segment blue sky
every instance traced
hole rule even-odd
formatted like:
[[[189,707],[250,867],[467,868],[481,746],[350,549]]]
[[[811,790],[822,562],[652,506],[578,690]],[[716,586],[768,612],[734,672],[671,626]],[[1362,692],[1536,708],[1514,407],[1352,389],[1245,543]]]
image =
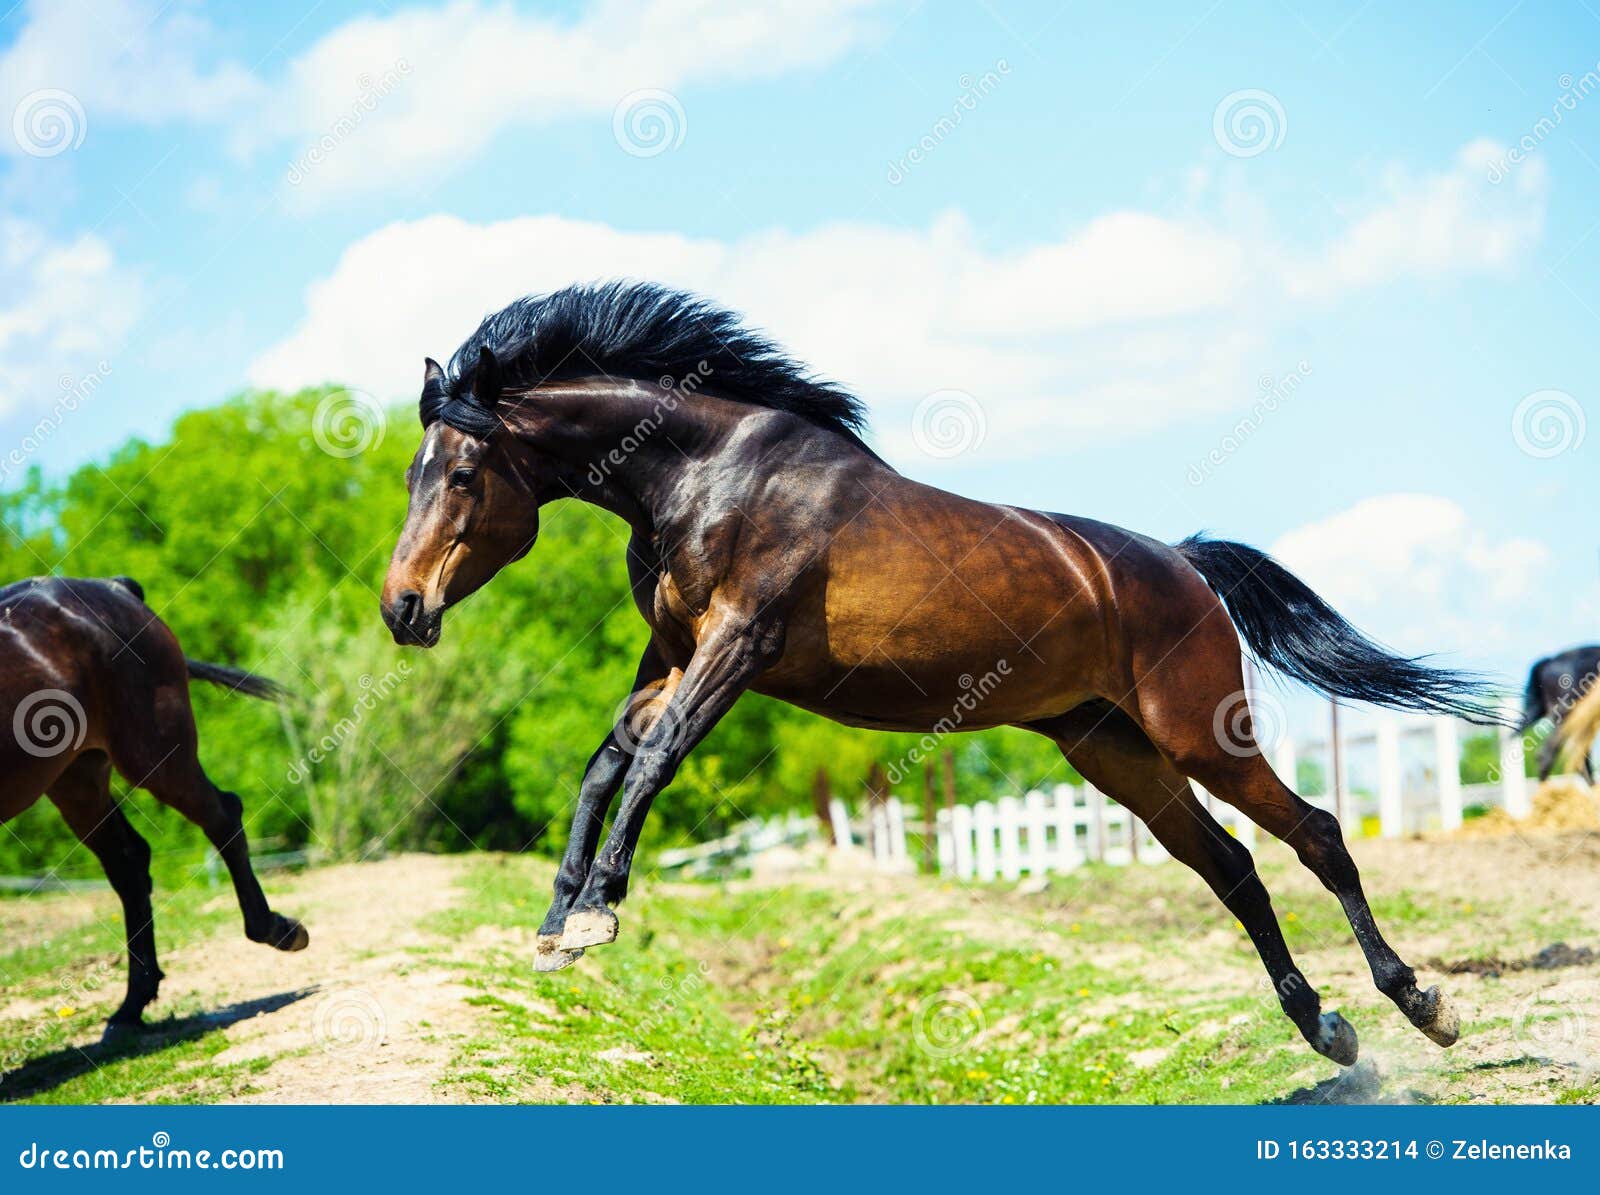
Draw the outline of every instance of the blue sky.
[[[386,401],[414,394],[423,355],[446,356],[482,314],[520,293],[620,273],[694,287],[737,308],[872,403],[879,444],[903,472],[984,497],[1099,517],[1173,540],[1200,527],[1274,549],[1364,626],[1396,645],[1522,678],[1533,656],[1600,637],[1600,540],[1593,515],[1600,335],[1600,7],[1590,4],[1215,3],[1131,6],[833,0],[757,6],[717,0],[541,5],[252,5],[20,2],[0,25],[0,451],[57,474],[244,387],[341,381]]]

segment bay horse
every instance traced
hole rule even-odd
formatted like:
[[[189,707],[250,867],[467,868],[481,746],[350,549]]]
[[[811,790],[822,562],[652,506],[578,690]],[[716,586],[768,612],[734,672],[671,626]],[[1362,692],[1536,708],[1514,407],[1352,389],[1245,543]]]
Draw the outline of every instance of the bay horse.
[[[1248,931],[1288,1017],[1316,1051],[1346,1066],[1357,1059],[1356,1031],[1321,999],[1293,962],[1250,853],[1209,814],[1189,784],[1191,777],[1286,842],[1342,904],[1378,986],[1424,1034],[1443,1046],[1457,1040],[1460,1018],[1436,986],[1426,991],[1380,933],[1334,815],[1313,808],[1278,780],[1252,739],[1239,644],[1288,675],[1337,697],[1493,720],[1476,679],[1384,652],[1269,556],[1240,544],[1195,536],[1175,546],[1090,519],[971,500],[901,476],[863,442],[864,406],[839,386],[819,380],[732,314],[693,296],[642,283],[610,282],[521,299],[485,319],[446,368],[426,360],[420,405],[423,438],[405,477],[410,501],[381,592],[381,616],[399,644],[436,645],[445,612],[533,547],[544,503],[573,496],[625,519],[631,594],[650,631],[631,697],[588,763],[533,965],[552,971],[618,936],[617,914],[647,811],[685,757],[747,689],[855,726],[926,734],[944,731],[978,675],[1004,674],[957,722],[962,731],[1014,725],[1050,737],[1080,774],[1143,819],[1169,853],[1196,871]],[[602,825],[618,789],[623,794],[602,847]]]
[[[1532,666],[1525,691],[1522,717],[1517,729],[1523,734],[1547,717],[1552,721],[1552,729],[1541,745],[1538,756],[1538,774],[1541,781],[1547,779],[1558,763],[1581,770],[1589,784],[1594,784],[1593,767],[1587,753],[1568,753],[1563,763],[1563,748],[1567,740],[1564,725],[1574,706],[1592,689],[1600,685],[1600,645],[1584,645],[1539,660]]]
[[[239,796],[215,786],[199,763],[189,687],[192,677],[250,697],[277,700],[283,693],[273,682],[233,668],[186,658],[174,633],[145,605],[142,587],[129,577],[102,580],[43,577],[20,581],[0,589],[0,785],[0,824],[12,819],[47,794],[76,836],[95,855],[122,904],[128,959],[127,996],[107,1023],[108,1041],[141,1028],[143,1010],[156,998],[162,974],[157,962],[152,905],[151,850],[114,799],[109,782],[113,766],[130,785],[144,789],[200,827],[226,864],[243,914],[246,937],[284,951],[303,951],[310,939],[301,923],[272,911],[251,867]]]

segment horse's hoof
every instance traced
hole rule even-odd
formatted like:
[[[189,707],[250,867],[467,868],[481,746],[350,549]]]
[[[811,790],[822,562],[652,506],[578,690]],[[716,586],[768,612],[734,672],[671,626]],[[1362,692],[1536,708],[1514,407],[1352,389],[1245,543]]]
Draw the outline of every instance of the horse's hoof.
[[[280,924],[272,942],[275,949],[286,952],[298,952],[307,948],[309,944],[309,934],[303,924],[296,920],[279,916]]]
[[[558,945],[563,951],[578,951],[588,947],[607,944],[616,940],[619,930],[618,918],[611,910],[602,906],[598,907],[577,909],[569,913],[565,921],[563,932]]]
[[[561,936],[553,934],[540,934],[537,940],[534,968],[536,972],[552,972],[560,970],[573,964],[584,954],[583,949],[567,950],[561,948]]]
[[[109,1021],[103,1030],[101,1045],[107,1047],[115,1047],[136,1041],[144,1035],[147,1027],[141,1022]]]
[[[1356,1031],[1338,1012],[1329,1012],[1320,1015],[1317,1037],[1313,1045],[1319,1053],[1342,1066],[1353,1066],[1358,1058],[1359,1047]]]
[[[1460,1015],[1451,1001],[1441,991],[1436,984],[1424,994],[1424,1016],[1416,1022],[1418,1028],[1431,1040],[1441,1047],[1449,1047],[1458,1040],[1460,1033]]]

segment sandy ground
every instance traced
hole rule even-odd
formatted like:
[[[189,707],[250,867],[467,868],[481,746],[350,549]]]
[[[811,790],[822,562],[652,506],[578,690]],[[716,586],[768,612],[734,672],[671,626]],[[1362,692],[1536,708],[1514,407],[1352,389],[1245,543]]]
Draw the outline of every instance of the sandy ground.
[[[1429,893],[1458,911],[1438,926],[1412,922],[1390,936],[1427,983],[1440,982],[1460,1006],[1468,1031],[1453,1051],[1439,1052],[1374,995],[1360,954],[1347,931],[1331,932],[1297,948],[1298,961],[1331,1006],[1350,1011],[1362,1036],[1363,1064],[1336,1081],[1325,1080],[1328,1065],[1308,1054],[1304,1085],[1282,1093],[1288,1101],[1465,1100],[1544,1102],[1596,1078],[1600,1060],[1600,831],[1554,835],[1359,843],[1355,849],[1370,894]],[[325,868],[275,884],[274,905],[310,926],[313,947],[303,954],[282,956],[226,931],[167,953],[161,1008],[203,1008],[227,1043],[217,1062],[264,1062],[250,1079],[248,1100],[264,1102],[412,1103],[459,1098],[459,1087],[441,1086],[459,1042],[483,1029],[466,987],[441,964],[423,960],[424,949],[443,944],[427,927],[431,916],[452,905],[470,857],[405,856],[376,863]],[[1224,928],[1192,937],[1078,945],[1046,929],[1043,921],[1067,915],[1046,896],[996,886],[979,896],[927,881],[879,876],[812,876],[781,881],[836,886],[842,903],[892,907],[898,896],[922,909],[945,904],[954,931],[1026,937],[1052,953],[1092,949],[1095,964],[1125,966],[1140,979],[1141,999],[1164,1004],[1260,990],[1263,1016],[1278,1016],[1260,971],[1228,947]],[[1095,897],[1104,916],[1134,905],[1146,922],[1192,923],[1191,901],[1207,899],[1173,863],[1112,875]],[[104,892],[0,903],[8,945],[49,936],[64,925],[105,915]],[[1327,897],[1276,843],[1262,849],[1279,914]],[[39,1014],[21,999],[0,997],[0,1025]],[[130,1102],[183,1094],[181,1071],[164,1092],[127,1091]],[[730,983],[761,983],[732,965],[723,977]],[[119,971],[102,1000],[108,1012],[122,983]],[[81,1045],[90,1048],[98,1029],[86,1021]],[[1134,1065],[1160,1060],[1160,1043]]]

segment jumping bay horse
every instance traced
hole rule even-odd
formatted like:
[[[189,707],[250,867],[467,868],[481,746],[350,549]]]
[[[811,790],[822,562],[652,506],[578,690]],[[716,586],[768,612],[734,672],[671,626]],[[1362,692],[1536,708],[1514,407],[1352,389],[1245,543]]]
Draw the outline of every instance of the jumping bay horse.
[[[1378,986],[1424,1034],[1443,1046],[1456,1041],[1460,1019],[1437,987],[1426,990],[1379,932],[1334,815],[1313,808],[1280,782],[1254,743],[1243,686],[1240,636],[1257,658],[1329,695],[1492,720],[1473,679],[1385,653],[1270,557],[1247,546],[1195,536],[1175,546],[1092,520],[970,500],[901,476],[862,442],[863,406],[837,386],[817,380],[725,310],[653,285],[615,282],[522,299],[486,319],[444,368],[427,360],[420,406],[424,437],[407,474],[409,509],[382,590],[382,616],[399,644],[435,645],[445,612],[532,548],[545,502],[574,496],[617,514],[633,528],[627,555],[634,601],[651,631],[631,698],[588,764],[534,965],[552,971],[618,936],[616,913],[648,808],[686,756],[747,689],[770,695],[853,726],[922,733],[947,729],[978,674],[1004,673],[959,728],[1022,727],[1052,738],[1079,773],[1142,818],[1169,852],[1199,873],[1249,933],[1289,1018],[1317,1052],[1348,1066],[1358,1056],[1355,1030],[1321,1001],[1292,960],[1249,851],[1220,827],[1189,786],[1191,777],[1286,842],[1342,904]],[[602,825],[618,789],[623,794],[602,847]]]
[[[1552,729],[1541,745],[1538,757],[1538,773],[1541,781],[1547,779],[1563,755],[1569,738],[1565,724],[1573,709],[1590,690],[1600,686],[1600,645],[1586,645],[1572,648],[1559,654],[1541,659],[1532,666],[1525,691],[1523,712],[1518,731],[1525,732],[1547,717],[1552,721]],[[1587,752],[1569,752],[1564,765],[1579,768],[1590,785],[1594,783],[1593,767]]]
[[[16,816],[46,793],[81,842],[93,852],[122,903],[128,951],[128,986],[125,998],[106,1026],[107,1039],[142,1026],[142,1012],[156,997],[162,974],[157,962],[151,898],[150,848],[119,807],[109,787],[112,768],[200,827],[226,864],[242,910],[247,938],[286,951],[304,950],[310,939],[302,924],[272,911],[251,868],[239,796],[215,787],[200,765],[188,683],[193,677],[255,698],[276,699],[281,691],[271,681],[228,667],[186,659],[173,632],[145,605],[143,591],[133,579],[92,580],[49,577],[21,581],[0,589],[0,727],[0,824]]]

